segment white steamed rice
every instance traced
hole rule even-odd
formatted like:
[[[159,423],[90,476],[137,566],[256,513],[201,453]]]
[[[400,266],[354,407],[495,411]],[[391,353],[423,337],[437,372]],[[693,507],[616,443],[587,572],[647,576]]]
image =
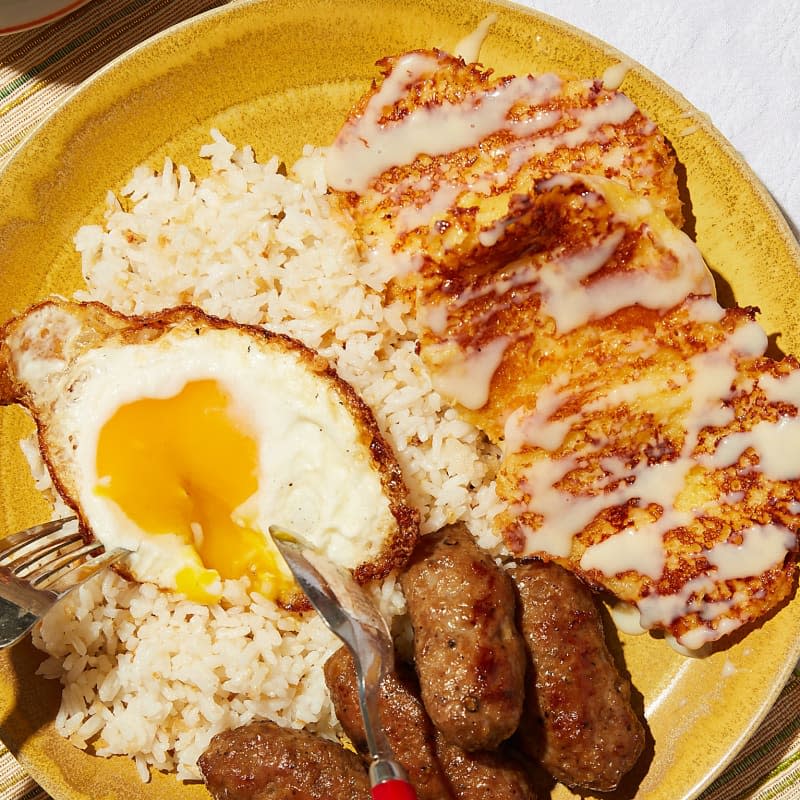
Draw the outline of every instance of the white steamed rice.
[[[215,130],[201,153],[210,163],[210,175],[200,180],[167,159],[160,174],[140,166],[119,198],[109,194],[104,225],[82,227],[75,237],[87,286],[77,299],[101,301],[125,313],[144,313],[189,302],[212,314],[290,334],[322,353],[371,406],[403,469],[413,503],[421,512],[423,533],[457,520],[466,521],[482,545],[496,551],[500,546],[490,524],[500,509],[493,483],[498,454],[475,428],[461,420],[433,389],[415,349],[415,320],[403,302],[384,305],[380,265],[361,260],[345,225],[330,213],[321,153],[309,147],[286,178],[276,157],[261,165],[248,147],[238,150]],[[212,607],[194,604],[147,585],[131,584],[111,573],[88,583],[44,620],[33,641],[49,655],[39,672],[65,685],[56,728],[74,744],[102,755],[124,754],[134,758],[144,781],[152,767],[192,780],[200,777],[195,761],[216,732],[262,718],[332,736],[339,732],[320,668],[339,643],[314,615],[290,616],[259,595],[249,595],[241,582],[227,582],[224,604]],[[391,578],[373,589],[384,613],[391,618],[403,613],[403,598]],[[32,464],[42,486],[41,465]]]

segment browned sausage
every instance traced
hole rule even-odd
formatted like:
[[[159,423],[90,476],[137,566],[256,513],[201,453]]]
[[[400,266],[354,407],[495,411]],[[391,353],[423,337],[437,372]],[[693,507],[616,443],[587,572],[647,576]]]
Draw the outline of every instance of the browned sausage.
[[[575,576],[556,564],[532,562],[518,565],[510,571],[519,594],[519,626],[523,633],[531,661],[527,688],[525,713],[520,728],[520,740],[525,753],[540,762],[553,777],[570,786],[606,791],[613,789],[636,762],[644,746],[644,728],[630,705],[630,683],[620,675],[606,645],[601,617],[592,594]]]
[[[510,756],[499,752],[467,752],[447,742],[433,726],[421,702],[418,683],[412,671],[399,664],[398,676],[385,679],[381,685],[380,702],[381,723],[398,759],[406,769],[420,800],[536,800],[522,765]],[[340,723],[357,748],[366,753],[366,742],[358,702],[355,670],[349,653],[343,647],[329,659],[325,666],[325,676]]]
[[[415,677],[409,669],[399,664],[395,675],[386,677],[381,684],[379,702],[380,723],[397,758],[406,770],[410,781],[416,789],[418,800],[452,800],[453,795],[434,752],[434,729],[420,699]],[[329,658],[324,667],[325,679],[332,698],[337,717],[345,732],[360,752],[367,753],[367,744],[359,705],[355,670],[352,658],[346,648],[341,648]]]
[[[525,669],[525,649],[514,622],[515,599],[513,585],[504,571],[496,565],[489,554],[479,549],[465,526],[457,523],[422,538],[400,580],[414,631],[414,656],[425,708],[436,726],[448,741],[466,750],[494,749],[516,730],[522,710]]]
[[[536,794],[523,766],[516,758],[500,749],[493,751],[480,751],[468,752],[447,742],[439,732],[436,739],[436,753],[442,767],[458,800],[536,800]]]
[[[370,787],[367,772],[358,756],[337,744],[307,732],[289,730],[267,721],[260,721],[217,734],[198,761],[208,789],[216,800],[345,800],[370,800]]]

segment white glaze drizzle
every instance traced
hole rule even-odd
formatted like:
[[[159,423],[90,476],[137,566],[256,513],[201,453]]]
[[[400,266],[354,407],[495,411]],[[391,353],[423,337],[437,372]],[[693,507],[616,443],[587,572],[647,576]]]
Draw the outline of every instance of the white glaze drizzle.
[[[581,559],[580,565],[583,570],[596,569],[607,574],[616,574],[629,569],[656,579],[660,576],[663,570],[665,558],[663,547],[663,533],[660,526],[649,526],[649,529],[627,529],[588,549]]]
[[[785,402],[800,408],[800,370],[796,370],[784,376],[777,378],[770,375],[764,375],[759,380],[759,386],[765,394],[770,403],[774,403]]]
[[[326,156],[326,178],[331,188],[343,191],[365,192],[376,178],[392,167],[408,164],[421,154],[439,156],[476,146],[486,137],[503,130],[511,132],[518,142],[505,145],[509,154],[508,167],[503,173],[476,177],[472,190],[485,192],[507,180],[532,158],[552,152],[562,147],[579,147],[594,139],[604,142],[603,126],[624,124],[638,110],[632,101],[623,94],[611,94],[593,107],[572,109],[565,112],[578,124],[556,135],[529,138],[555,125],[563,117],[559,110],[540,109],[520,120],[509,119],[508,114],[517,103],[532,107],[545,103],[560,91],[563,82],[553,74],[511,78],[488,90],[468,93],[459,103],[444,103],[416,108],[399,120],[379,122],[386,109],[401,99],[411,85],[436,72],[439,63],[434,55],[416,52],[403,55],[370,100],[361,116],[346,124]],[[621,155],[609,152],[606,156],[612,162]]]
[[[509,159],[508,172],[517,173],[521,167],[535,157],[550,153],[561,147],[577,148],[597,137],[598,132],[604,125],[621,125],[628,121],[638,109],[629,98],[622,94],[615,94],[603,102],[591,108],[574,110],[569,114],[579,123],[575,127],[554,136],[543,136],[530,141],[523,140],[515,146],[512,145]]]
[[[702,575],[687,582],[678,593],[667,595],[653,594],[640,600],[638,604],[642,625],[646,628],[665,627],[678,617],[693,613],[698,613],[703,621],[716,624],[714,629],[704,626],[698,626],[682,634],[679,639],[680,644],[692,651],[698,651],[705,645],[736,629],[740,624],[739,620],[725,616],[731,609],[747,601],[747,595],[743,592],[735,592],[729,600],[710,603],[704,598],[714,592],[715,580],[709,575]]]
[[[613,91],[619,89],[631,67],[631,64],[625,61],[621,61],[610,65],[604,71],[601,78],[604,88]]]
[[[492,26],[497,22],[498,18],[497,13],[491,13],[478,24],[476,29],[461,39],[456,45],[454,49],[454,55],[461,57],[467,63],[474,63],[479,60],[481,48]]]
[[[468,350],[463,357],[451,362],[440,368],[431,368],[432,383],[435,389],[447,397],[452,399],[469,409],[479,409],[488,401],[492,378],[503,357],[505,350],[511,342],[510,337],[496,337],[478,349]]]
[[[427,198],[424,204],[420,206],[410,205],[404,205],[397,214],[395,229],[398,234],[402,234],[421,226],[431,224],[436,217],[446,212],[452,207],[463,188],[453,183],[443,182]]]
[[[731,580],[758,575],[782,563],[787,553],[794,545],[795,535],[782,525],[768,524],[755,525],[739,533],[743,541],[739,544],[728,542],[719,543],[709,550],[704,551],[705,556],[716,569],[716,577],[720,580]]]
[[[608,606],[609,613],[617,629],[629,635],[641,635],[646,632],[641,624],[640,615],[637,607],[631,604],[619,601]]]
[[[423,328],[427,328],[433,333],[438,336],[442,336],[446,333],[448,320],[448,307],[446,301],[436,303],[420,304],[418,307],[418,318],[419,322]]]
[[[537,392],[535,405],[532,411],[522,408],[518,409],[509,416],[505,425],[503,449],[505,453],[517,452],[523,444],[538,447],[553,452],[560,448],[568,432],[582,416],[607,410],[625,403],[633,402],[646,395],[656,395],[662,388],[650,379],[634,381],[615,387],[602,397],[584,405],[580,412],[555,420],[551,417],[570,397],[561,390],[569,384],[570,376],[566,373],[559,373],[552,378],[549,383]],[[681,377],[677,376],[676,386],[680,385]],[[627,468],[623,466],[623,472],[627,476]],[[611,467],[610,458],[606,465]]]
[[[448,154],[479,144],[484,138],[500,130],[508,130],[513,134],[527,135],[529,125],[508,119],[508,113],[516,104],[541,105],[561,89],[561,80],[553,74],[512,78],[488,91],[468,93],[460,103],[445,103],[415,109],[397,121],[379,122],[385,109],[396,103],[411,85],[436,71],[440,62],[432,55],[415,52],[403,55],[368,103],[361,117],[345,125],[326,156],[326,176],[329,187],[337,190],[365,192],[373,180],[392,167],[410,163],[420,154],[434,156]]]
[[[663,535],[674,528],[690,524],[703,510],[678,510],[675,505],[690,469],[698,463],[713,469],[734,464],[747,447],[754,447],[762,461],[757,468],[773,480],[800,479],[800,420],[786,416],[775,423],[761,422],[752,431],[725,436],[715,454],[699,459],[692,455],[703,427],[720,426],[731,422],[733,412],[722,404],[729,397],[736,374],[735,357],[762,355],[767,343],[763,329],[752,321],[739,326],[717,349],[691,358],[689,377],[683,380],[676,376],[675,391],[682,389],[692,400],[686,423],[687,436],[677,460],[630,468],[609,458],[601,462],[607,476],[594,486],[599,491],[624,475],[635,480],[593,497],[576,497],[557,490],[554,485],[579,463],[575,454],[535,462],[526,475],[525,490],[532,498],[524,509],[542,515],[543,523],[537,531],[524,526],[528,552],[543,551],[562,558],[570,554],[573,537],[604,509],[635,499],[640,509],[654,502],[664,510],[655,522],[624,530],[585,551],[581,561],[582,569],[597,569],[610,576],[631,569],[657,580],[664,565]],[[688,582],[677,594],[665,595],[654,593],[638,602],[644,627],[668,626],[674,619],[696,611],[707,624],[681,635],[681,645],[694,650],[736,628],[740,622],[725,616],[747,597],[736,595],[728,600],[710,603],[702,599],[714,591],[715,581],[749,577],[779,565],[797,542],[794,533],[779,524],[755,525],[738,533],[741,542],[723,542],[701,553],[713,567],[712,573]],[[547,420],[547,410],[556,410],[567,398],[564,377],[558,375],[550,389],[542,393],[544,405],[532,412],[512,414],[506,428],[508,442],[518,448],[527,443],[555,443],[565,435],[563,420]],[[794,395],[799,380],[791,375],[766,382],[773,403]],[[710,299],[700,298],[689,301],[691,315],[710,320],[719,316]],[[740,502],[742,495],[722,497],[722,502]],[[654,388],[645,382],[640,386],[645,397]],[[626,401],[636,394],[635,383],[626,393]],[[569,421],[574,424],[581,415],[576,414]],[[606,442],[596,444],[598,451]],[[609,397],[609,407],[616,403]]]
[[[725,314],[725,310],[712,296],[705,298],[697,298],[687,307],[689,312],[689,317],[692,321],[700,323],[718,323],[722,321]]]
[[[433,303],[429,312],[422,303],[419,316],[423,324],[428,323],[435,335],[447,339],[450,311],[459,309],[476,300],[493,294],[497,299],[483,314],[472,314],[472,323],[479,326],[488,318],[501,312],[528,294],[539,293],[542,311],[553,319],[559,334],[565,334],[593,320],[604,318],[626,307],[637,306],[664,311],[680,304],[689,294],[713,292],[713,282],[700,254],[685,234],[667,227],[658,233],[662,240],[666,239],[683,268],[662,270],[651,267],[650,271],[613,272],[594,281],[587,280],[609,263],[628,229],[635,228],[654,215],[654,208],[643,199],[616,215],[621,225],[582,250],[557,256],[542,264],[525,257],[508,266],[492,281],[469,287],[450,300]],[[557,449],[569,429],[572,420],[562,420],[556,425],[543,426],[536,421],[526,423],[526,436],[538,438],[529,442],[550,450]],[[592,179],[570,174],[558,174],[543,184],[542,189],[568,188],[578,181],[595,185]],[[452,364],[447,369],[453,374],[461,375],[469,367],[456,363],[470,355],[453,342],[449,352]],[[485,233],[488,238],[481,243],[494,244],[506,229],[504,221]],[[697,300],[703,307],[695,313],[707,316],[716,313],[711,306],[720,307],[712,298],[701,298]],[[625,386],[614,389],[607,401],[619,403],[623,401],[621,394],[635,392],[635,387]],[[582,200],[588,204],[604,202],[600,192],[585,191]],[[507,337],[508,342],[518,340],[531,331],[518,330]],[[492,376],[480,371],[481,380],[486,382],[486,400]],[[736,370],[726,362],[728,386]],[[513,426],[505,432],[511,441],[517,441]],[[584,411],[599,410],[592,406]]]
[[[753,449],[759,458],[758,471],[772,480],[795,480],[800,478],[800,418],[792,417],[781,417],[776,422],[762,421],[758,423],[749,431],[739,432],[730,434],[721,439],[713,455],[703,458],[702,463],[711,468],[719,469],[734,464],[747,449]]]
[[[647,220],[658,217],[652,205],[645,198],[614,214],[621,226],[582,251],[556,257],[545,264],[534,267],[529,260],[523,259],[507,268],[506,277],[492,284],[461,292],[453,307],[461,307],[477,297],[493,292],[498,295],[525,284],[531,284],[530,290],[541,293],[543,310],[554,319],[559,333],[566,333],[593,320],[604,318],[623,308],[636,305],[657,310],[665,310],[677,306],[690,294],[713,294],[714,288],[710,274],[697,248],[684,233],[668,225],[658,230],[658,237],[680,262],[681,268],[668,275],[657,269],[611,274],[600,280],[587,284],[585,280],[608,263],[625,235],[625,230],[647,224]],[[562,173],[543,183],[540,188],[544,191],[555,188],[568,188],[578,182],[596,186],[598,190],[585,192],[584,203],[602,202],[601,185],[591,177]],[[489,229],[480,233],[480,242],[488,247],[495,244],[512,220],[502,220]],[[711,314],[711,307],[704,305],[697,313]],[[710,297],[710,306],[721,307]]]

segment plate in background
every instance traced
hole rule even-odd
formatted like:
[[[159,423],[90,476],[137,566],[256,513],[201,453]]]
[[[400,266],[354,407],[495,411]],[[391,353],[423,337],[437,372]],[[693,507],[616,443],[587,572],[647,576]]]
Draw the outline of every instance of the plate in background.
[[[80,284],[80,264],[71,240],[80,225],[101,220],[106,189],[121,187],[138,163],[160,167],[166,154],[201,174],[205,165],[196,153],[216,126],[235,144],[251,143],[262,160],[275,152],[291,163],[305,142],[324,144],[331,140],[351,105],[378,73],[373,63],[382,56],[419,47],[451,47],[493,10],[499,17],[482,50],[482,61],[500,73],[555,70],[596,78],[622,55],[565,24],[517,7],[474,0],[407,0],[403,4],[374,0],[253,0],[210,12],[137,47],[90,80],[25,142],[0,176],[0,321],[52,292],[71,294]],[[685,659],[653,637],[620,637],[627,665],[645,708],[652,737],[646,772],[610,796],[670,800],[694,797],[733,756],[772,704],[800,654],[800,600],[794,600],[744,639],[704,660]],[[689,226],[710,266],[720,276],[721,298],[762,308],[761,324],[784,351],[800,354],[800,327],[794,300],[800,293],[800,250],[773,202],[727,142],[684,99],[643,68],[633,66],[621,86],[669,137],[683,166],[691,205]],[[148,785],[140,783],[132,763],[120,758],[101,760],[75,749],[56,735],[51,724],[58,706],[59,685],[33,676],[41,656],[27,643],[0,655],[0,737],[55,800],[93,798],[143,800],[197,800],[209,796],[201,785],[184,786],[158,773]],[[17,409],[0,409],[0,534],[20,529],[47,516],[47,507],[36,494],[16,442],[31,425]],[[559,787],[553,797],[573,796]]]
[[[62,0],[0,0],[0,35],[16,33],[54,22],[89,2],[89,0],[73,0],[69,2]]]

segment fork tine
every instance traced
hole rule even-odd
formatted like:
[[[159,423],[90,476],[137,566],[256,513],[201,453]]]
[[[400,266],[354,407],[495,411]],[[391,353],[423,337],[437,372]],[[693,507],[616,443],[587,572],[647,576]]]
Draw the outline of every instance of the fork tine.
[[[27,579],[35,588],[44,588],[52,581],[62,577],[61,573],[65,570],[71,571],[85,563],[83,559],[94,554],[101,558],[105,553],[103,546],[97,541],[92,541],[77,549],[74,549],[55,558],[37,568],[34,574],[29,575]]]
[[[128,550],[121,548],[106,552],[98,540],[86,541],[79,531],[59,533],[65,524],[76,520],[75,515],[39,525],[0,540],[0,650],[12,645],[31,629],[36,620],[43,616],[56,603],[72,590],[109,565],[129,554]]]
[[[34,548],[34,543],[30,542],[28,547],[24,549],[17,549],[16,553],[18,556],[13,562],[2,564],[8,569],[18,576],[23,577],[26,571],[47,567],[46,558],[51,557],[51,561],[78,545],[84,543],[84,537],[78,532],[64,534],[56,538],[48,537],[39,542],[39,546]]]
[[[36,617],[42,616],[58,600],[58,595],[50,591],[44,590],[37,590],[25,581],[16,577],[0,566],[0,597],[9,603],[3,605],[3,627],[7,628],[22,625],[22,617],[30,613]],[[13,614],[8,604],[17,608],[18,614]],[[21,628],[22,632],[28,631],[30,624]]]
[[[76,520],[77,516],[73,515],[37,525],[15,534],[0,539],[0,561],[3,561],[24,547],[60,530],[67,524]]]
[[[104,552],[90,559],[78,564],[73,564],[68,570],[63,571],[46,586],[42,585],[37,586],[37,590],[44,588],[48,591],[53,591],[60,595],[82,584],[97,573],[131,553],[123,547]]]

